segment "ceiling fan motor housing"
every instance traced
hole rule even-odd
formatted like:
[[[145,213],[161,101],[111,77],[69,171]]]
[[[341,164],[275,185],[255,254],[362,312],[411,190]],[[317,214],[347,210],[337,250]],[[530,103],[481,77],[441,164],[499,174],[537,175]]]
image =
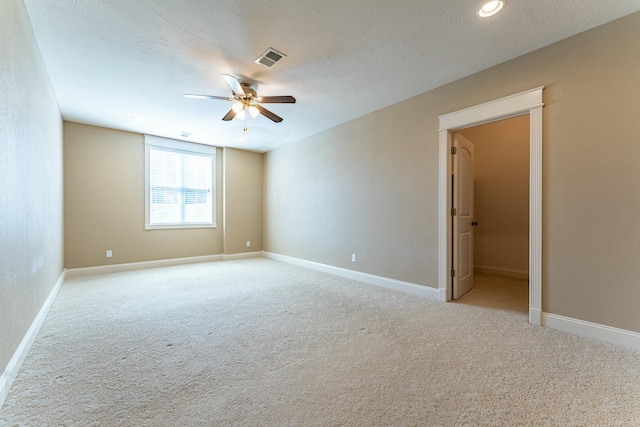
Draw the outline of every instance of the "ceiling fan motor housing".
[[[241,84],[243,91],[244,89],[245,96],[238,96],[241,98],[245,99],[249,101],[252,101],[257,98],[257,94],[255,90],[247,83],[242,82]]]

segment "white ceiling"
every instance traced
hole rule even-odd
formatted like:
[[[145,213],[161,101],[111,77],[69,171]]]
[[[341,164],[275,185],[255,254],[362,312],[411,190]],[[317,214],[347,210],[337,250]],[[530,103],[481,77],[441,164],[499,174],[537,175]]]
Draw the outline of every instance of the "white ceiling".
[[[71,121],[222,146],[267,151],[416,95],[639,10],[640,0],[508,0],[503,13],[483,20],[476,13],[483,0],[24,0],[64,118]],[[184,92],[226,96],[231,93],[221,74],[228,73],[254,85],[259,95],[294,95],[298,103],[264,105],[285,119],[278,125],[263,117],[248,120],[248,132],[243,132],[243,121],[222,122],[231,104],[223,100],[185,99]],[[270,46],[288,55],[270,69],[253,61]],[[180,138],[183,131],[192,133],[191,138]],[[144,122],[134,121],[133,116],[144,117]]]

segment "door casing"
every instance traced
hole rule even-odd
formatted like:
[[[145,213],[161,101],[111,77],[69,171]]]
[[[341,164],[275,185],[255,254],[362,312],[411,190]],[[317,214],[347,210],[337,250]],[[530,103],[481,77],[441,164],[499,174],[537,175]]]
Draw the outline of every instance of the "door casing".
[[[447,114],[439,116],[439,277],[439,300],[450,301],[452,293],[451,267],[452,263],[451,220],[451,164],[450,155],[452,144],[452,133],[458,130],[504,119],[528,114],[530,118],[530,172],[529,235],[529,323],[540,326],[542,321],[542,172],[542,110],[544,105],[542,101],[543,86]]]

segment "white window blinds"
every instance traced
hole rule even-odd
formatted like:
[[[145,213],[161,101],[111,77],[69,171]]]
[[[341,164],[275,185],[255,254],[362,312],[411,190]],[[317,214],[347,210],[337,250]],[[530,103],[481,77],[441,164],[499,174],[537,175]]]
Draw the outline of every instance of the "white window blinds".
[[[215,147],[204,146],[184,142],[146,136],[145,140],[146,152],[146,228],[169,228],[215,226],[215,188],[214,184],[215,168]]]

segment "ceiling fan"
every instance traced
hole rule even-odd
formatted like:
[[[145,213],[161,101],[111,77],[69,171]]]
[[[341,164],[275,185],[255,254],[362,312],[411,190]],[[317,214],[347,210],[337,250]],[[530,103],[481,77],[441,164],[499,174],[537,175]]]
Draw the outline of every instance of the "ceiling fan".
[[[211,99],[217,99],[235,102],[229,112],[221,119],[225,121],[230,121],[237,117],[240,119],[246,119],[247,112],[254,118],[261,114],[274,122],[279,123],[283,121],[281,117],[261,106],[260,104],[267,103],[295,103],[296,99],[292,96],[258,96],[255,90],[247,83],[241,82],[233,76],[226,74],[222,75],[232,91],[232,96],[228,97],[208,95],[188,94],[183,95],[188,98]],[[245,131],[247,130],[245,121]]]

